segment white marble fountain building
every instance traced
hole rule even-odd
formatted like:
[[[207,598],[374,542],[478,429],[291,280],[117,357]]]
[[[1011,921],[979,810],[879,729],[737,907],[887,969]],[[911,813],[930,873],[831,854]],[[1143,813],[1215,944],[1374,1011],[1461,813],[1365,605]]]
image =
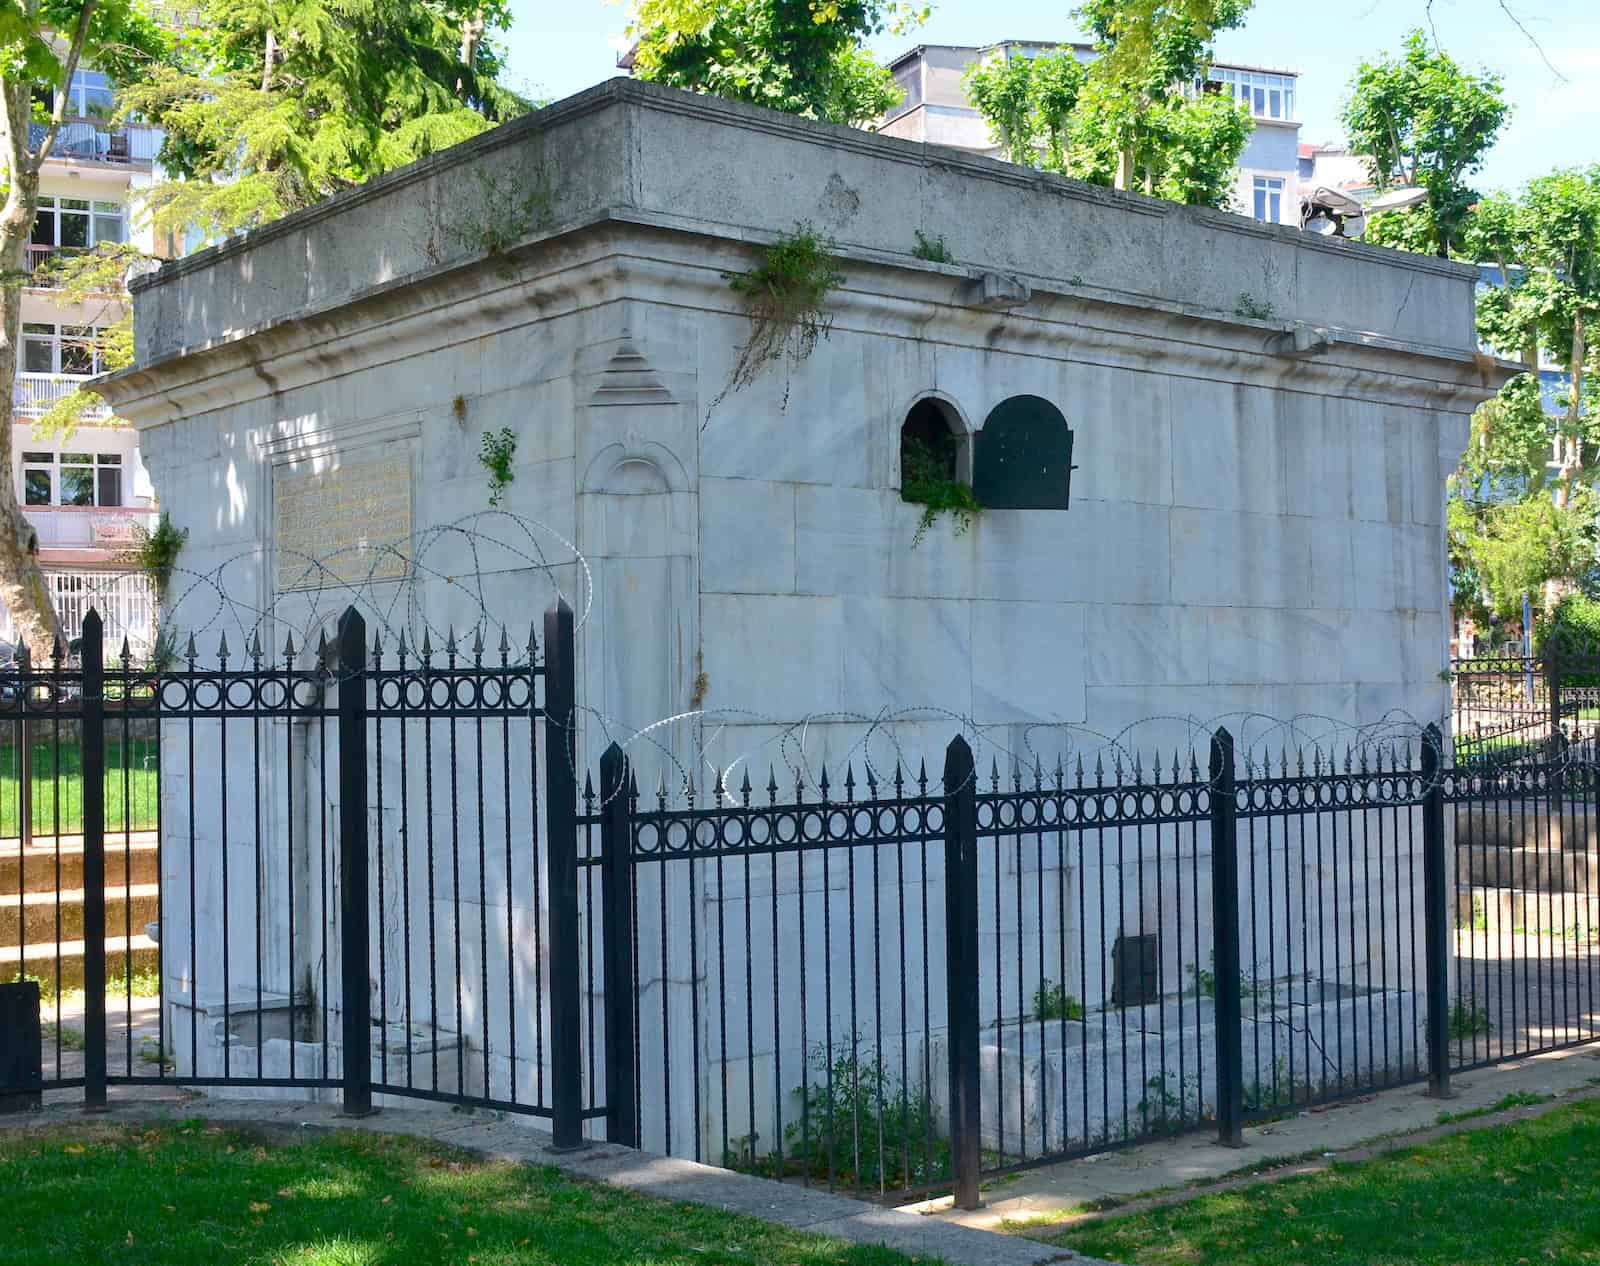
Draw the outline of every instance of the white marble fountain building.
[[[1448,710],[1444,482],[1465,443],[1470,412],[1502,378],[1476,351],[1472,268],[1081,184],[965,153],[837,128],[628,81],[613,81],[135,282],[136,365],[104,385],[117,414],[133,421],[162,506],[191,534],[180,565],[219,576],[244,605],[285,614],[306,608],[304,554],[409,541],[488,508],[481,439],[509,427],[516,449],[502,509],[537,523],[550,568],[505,554],[475,564],[459,540],[435,541],[426,567],[381,569],[363,597],[414,604],[434,628],[471,629],[481,610],[458,579],[473,572],[491,618],[524,629],[560,589],[578,608],[579,755],[592,766],[604,744],[676,716],[637,745],[642,784],[655,782],[654,746],[783,769],[782,725],[824,713],[804,734],[808,760],[844,760],[867,715],[887,714],[900,747],[934,771],[959,724],[1002,753],[1039,751],[1047,765],[1079,727],[1110,735],[1146,718],[1313,714],[1354,723],[1397,710],[1428,720]],[[843,282],[826,301],[833,329],[801,363],[773,366],[720,400],[751,322],[726,280],[803,221],[831,240]],[[957,475],[989,488],[985,511],[965,534],[941,520],[913,547],[921,509],[900,499],[902,431],[909,419],[954,436]],[[984,466],[983,434],[1018,399],[1072,437],[1070,488],[1012,495]],[[166,973],[173,1007],[187,1006],[186,911],[168,909]],[[172,627],[218,631],[216,591],[178,583]],[[1178,946],[1162,946],[1162,978],[1176,990],[1198,964]],[[470,982],[462,1016],[440,1018],[478,1062]],[[267,988],[314,967],[268,947]],[[170,822],[189,793],[186,767],[162,769]],[[277,782],[263,828],[280,853],[288,829]],[[1136,732],[1132,745],[1172,747],[1184,730],[1174,722]],[[166,883],[186,886],[188,849],[170,848]],[[319,891],[314,858],[297,884],[310,910]],[[511,944],[512,969],[527,977],[538,951]],[[487,1037],[494,1060],[505,1061],[503,1017]],[[918,255],[918,232],[953,263]],[[691,970],[672,989],[710,987]]]

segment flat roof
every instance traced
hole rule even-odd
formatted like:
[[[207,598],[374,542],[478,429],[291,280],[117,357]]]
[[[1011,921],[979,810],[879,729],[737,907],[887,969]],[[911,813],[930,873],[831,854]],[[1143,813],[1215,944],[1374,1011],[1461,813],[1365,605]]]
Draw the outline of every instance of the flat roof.
[[[1071,49],[1077,52],[1094,52],[1094,44],[1080,41],[1007,39],[979,46],[929,43],[916,45],[891,60],[888,65],[892,71],[929,50],[942,50],[954,52],[968,52],[980,55],[998,49],[1019,46],[1038,48],[1052,48]],[[1219,59],[1212,63],[1213,70],[1217,68],[1283,75],[1298,78],[1302,72],[1290,68]]]

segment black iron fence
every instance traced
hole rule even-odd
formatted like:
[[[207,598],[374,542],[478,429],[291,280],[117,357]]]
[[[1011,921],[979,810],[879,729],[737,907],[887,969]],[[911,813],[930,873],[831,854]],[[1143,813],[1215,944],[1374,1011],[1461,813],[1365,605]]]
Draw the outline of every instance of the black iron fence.
[[[840,771],[644,790],[620,747],[607,750],[595,780],[577,776],[572,614],[561,606],[547,615],[542,646],[376,643],[352,610],[332,643],[266,658],[258,644],[157,675],[101,659],[98,621],[87,622],[82,665],[21,674],[0,700],[0,723],[71,735],[31,761],[66,770],[68,742],[80,766],[81,837],[59,813],[42,857],[18,848],[16,926],[42,926],[57,965],[30,1092],[79,1087],[92,1105],[116,1085],[176,1083],[262,1094],[338,1095],[356,1113],[392,1097],[483,1106],[545,1119],[562,1147],[596,1136],[798,1182],[904,1198],[941,1189],[973,1204],[983,1174],[1077,1156],[1208,1124],[1234,1144],[1245,1122],[1414,1081],[1445,1092],[1453,1070],[1593,1040],[1600,864],[1593,822],[1598,753],[1566,727],[1499,760],[1462,759],[1435,730],[1335,753],[1242,751],[1219,729],[1205,751],[1094,766],[979,769],[964,737],[951,741],[940,773],[850,765]],[[65,867],[78,849],[82,994],[69,997]],[[163,777],[150,832],[134,802],[135,774],[157,741]],[[135,944],[144,896],[154,899],[148,947]],[[40,867],[56,886],[43,903],[30,898]],[[39,955],[0,975],[38,976]]]

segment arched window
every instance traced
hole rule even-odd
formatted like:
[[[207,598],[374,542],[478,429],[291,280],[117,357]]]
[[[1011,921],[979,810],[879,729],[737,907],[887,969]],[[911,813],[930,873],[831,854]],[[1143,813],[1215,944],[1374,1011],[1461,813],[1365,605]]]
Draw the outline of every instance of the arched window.
[[[986,509],[1068,509],[1074,437],[1063,415],[1052,403],[1036,396],[1013,396],[995,407],[976,436],[972,484],[975,496]]]
[[[930,397],[916,402],[909,411],[901,428],[900,450],[901,490],[903,500],[922,501],[922,497],[916,495],[916,485],[937,482],[964,481],[970,477],[970,462],[967,458],[962,425],[945,404]]]

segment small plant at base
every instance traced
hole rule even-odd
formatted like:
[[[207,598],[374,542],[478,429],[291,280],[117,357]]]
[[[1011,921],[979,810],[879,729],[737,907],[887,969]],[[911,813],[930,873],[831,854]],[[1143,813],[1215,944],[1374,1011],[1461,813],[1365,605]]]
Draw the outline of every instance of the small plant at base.
[[[1081,1020],[1085,1014],[1083,1006],[1077,999],[1067,994],[1063,987],[1046,978],[1041,980],[1033,999],[1034,1018],[1038,1020]]]
[[[741,299],[752,322],[752,331],[741,347],[728,383],[709,406],[707,417],[729,394],[753,383],[768,365],[786,358],[792,367],[810,356],[818,341],[829,334],[833,319],[826,306],[827,297],[844,279],[829,248],[831,244],[802,221],[791,234],[768,246],[761,264],[748,272],[723,274],[732,292]]]
[[[1247,319],[1266,320],[1273,316],[1274,309],[1270,301],[1258,300],[1248,292],[1242,292],[1239,296],[1234,312],[1236,316]]]
[[[1458,999],[1452,1007],[1449,1017],[1449,1033],[1451,1038],[1458,1041],[1491,1032],[1493,1027],[1486,1010],[1474,1003],[1469,1003]]]
[[[903,443],[901,493],[902,501],[922,505],[924,509],[912,541],[912,548],[916,548],[941,514],[950,514],[956,536],[965,533],[983,509],[969,485],[947,476],[948,464],[942,456],[914,438],[907,438]]]
[[[515,434],[508,428],[502,428],[497,432],[486,432],[481,439],[479,459],[489,475],[488,504],[492,507],[498,507],[506,490],[514,479],[512,464],[517,444]]]
[[[1188,968],[1195,981],[1195,991],[1196,997],[1216,999],[1215,950],[1210,957],[1210,969],[1202,968],[1197,965],[1192,965]],[[1255,968],[1255,974],[1248,975],[1242,970],[1239,976],[1240,999],[1251,999],[1265,994],[1270,986],[1262,981],[1259,975],[1259,963]]]
[[[808,1086],[794,1093],[804,1096],[802,1117],[785,1125],[788,1158],[812,1175],[829,1174],[842,1184],[866,1187],[912,1185],[944,1179],[948,1165],[948,1142],[939,1136],[930,1097],[905,1085],[898,1075],[885,1067],[877,1049],[850,1040],[837,1042],[832,1053],[820,1043],[807,1061],[813,1075]]]
[[[1147,1134],[1158,1132],[1174,1135],[1182,1132],[1189,1125],[1203,1118],[1206,1113],[1205,1105],[1201,1104],[1198,1078],[1192,1073],[1178,1080],[1176,1090],[1169,1083],[1169,1073],[1163,1072],[1148,1079],[1145,1084],[1148,1094],[1136,1107],[1141,1123],[1142,1132]],[[1196,1109],[1196,1114],[1189,1114],[1186,1109],[1192,1104]]]
[[[1458,907],[1455,926],[1459,930],[1488,931],[1488,925],[1486,907],[1482,898],[1475,895],[1471,899],[1471,911],[1470,916],[1464,916]]]
[[[952,264],[956,261],[949,251],[943,235],[931,239],[918,228],[914,233],[916,240],[912,253],[914,257],[927,261],[948,264]]]

